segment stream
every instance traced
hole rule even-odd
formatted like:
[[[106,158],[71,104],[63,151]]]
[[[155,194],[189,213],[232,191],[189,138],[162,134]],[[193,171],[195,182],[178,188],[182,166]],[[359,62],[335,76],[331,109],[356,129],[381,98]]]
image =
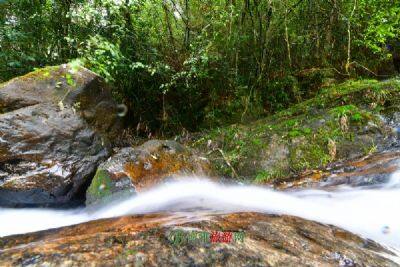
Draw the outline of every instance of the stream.
[[[245,185],[224,185],[211,182],[200,177],[192,177],[188,180],[161,185],[137,196],[119,200],[104,206],[95,209],[83,208],[71,210],[29,209],[12,209],[4,208],[0,209],[0,236],[19,234],[66,226],[99,219],[119,216],[163,212],[184,214],[194,220],[205,215],[246,211],[274,214],[281,214],[297,216],[322,223],[334,225],[378,242],[400,252],[400,215],[399,211],[400,195],[400,172],[394,172],[386,182],[378,185],[353,187],[342,185],[330,190],[314,189],[300,189],[289,191],[278,191],[261,187]]]

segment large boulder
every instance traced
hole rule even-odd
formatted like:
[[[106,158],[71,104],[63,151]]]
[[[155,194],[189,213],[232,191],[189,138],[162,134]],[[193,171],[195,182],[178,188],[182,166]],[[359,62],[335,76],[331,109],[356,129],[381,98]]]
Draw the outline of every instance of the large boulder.
[[[86,194],[86,204],[99,204],[120,197],[132,195],[150,188],[166,180],[181,179],[188,175],[210,175],[211,173],[208,161],[204,158],[197,156],[191,151],[174,141],[151,140],[138,147],[134,148],[130,147],[121,149],[120,151],[99,166],[90,186]]]
[[[399,266],[386,256],[396,257],[391,252],[373,241],[364,239],[336,227],[321,224],[294,217],[265,215],[253,213],[239,213],[239,214],[203,216],[194,221],[193,216],[185,217],[181,214],[171,215],[153,215],[133,216],[95,221],[69,227],[29,234],[0,238],[0,266],[80,266],[89,263],[93,266],[383,266]]]
[[[277,113],[256,121],[217,128],[188,140],[189,145],[206,154],[214,166],[220,176],[233,177],[238,180],[259,183],[273,183],[295,177],[314,170],[323,169],[337,162],[363,157],[381,151],[400,146],[400,80],[396,79],[382,81],[367,80],[357,81],[348,81],[342,84],[322,88],[316,96],[306,101],[299,103]]]
[[[108,140],[118,129],[117,105],[112,99],[110,91],[103,80],[92,72],[84,68],[72,65],[60,65],[62,66],[44,68],[12,80],[0,86],[0,206],[42,206],[68,204],[77,197],[82,186],[87,183],[94,173],[99,163],[109,156]]]

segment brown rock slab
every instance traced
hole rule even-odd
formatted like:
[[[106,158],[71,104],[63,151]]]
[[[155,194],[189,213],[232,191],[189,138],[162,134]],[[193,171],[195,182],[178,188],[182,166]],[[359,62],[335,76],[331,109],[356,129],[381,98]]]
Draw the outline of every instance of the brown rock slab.
[[[196,220],[177,214],[157,214],[125,217],[95,221],[73,226],[30,234],[0,238],[0,266],[26,265],[33,266],[79,266],[88,264],[92,266],[259,266],[399,266],[382,255],[392,253],[371,240],[365,240],[355,235],[335,227],[288,216],[275,216],[252,213],[239,213],[224,215],[214,215],[198,214]],[[217,233],[243,233],[243,239],[217,239],[212,238]],[[189,238],[194,233],[205,233],[206,238],[198,239]],[[180,233],[180,238],[178,243],[176,233]]]

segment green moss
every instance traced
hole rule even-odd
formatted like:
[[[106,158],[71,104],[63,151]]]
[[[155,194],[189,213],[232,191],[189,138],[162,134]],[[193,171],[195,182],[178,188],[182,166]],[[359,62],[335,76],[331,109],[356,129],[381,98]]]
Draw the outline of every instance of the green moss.
[[[62,84],[61,79],[65,79],[66,84],[70,86],[71,87],[76,87],[77,83],[75,79],[73,74],[77,72],[81,66],[74,63],[70,63],[68,66],[69,72],[65,73],[63,69],[59,66],[50,66],[42,68],[36,69],[33,71],[23,76],[15,78],[13,79],[18,79],[22,80],[27,79],[34,79],[37,81],[51,79],[58,81],[57,84],[56,88],[61,86]]]
[[[307,169],[312,169],[324,166],[331,160],[325,139],[330,137],[328,136],[330,135],[324,136],[318,134],[313,138],[307,139],[299,145],[291,147],[290,156],[290,165],[292,170],[296,172],[300,172]]]
[[[98,199],[106,197],[110,195],[111,195],[111,190],[112,182],[109,174],[108,171],[99,169],[97,171],[87,192],[89,193],[91,197]]]
[[[69,86],[74,87],[76,86],[76,82],[73,77],[70,73],[66,73],[65,77],[66,81]]]
[[[362,121],[364,118],[361,113],[357,112],[355,114],[351,116],[351,120],[355,122],[362,122]]]
[[[345,115],[349,115],[353,113],[357,110],[357,107],[353,105],[346,105],[342,106],[336,107],[330,110],[330,113],[337,117],[340,117]]]
[[[11,80],[0,83],[0,90],[6,85],[11,82],[16,80],[33,79],[40,81],[41,80],[45,80],[50,79],[54,76],[56,71],[59,71],[60,67],[58,66],[47,66],[49,67],[39,68],[35,68],[33,71],[22,76],[19,76],[12,79]]]
[[[44,80],[52,78],[56,72],[60,70],[60,67],[58,66],[49,66],[47,67],[36,69],[32,72],[29,73],[21,77],[17,77],[16,79],[22,79],[33,78],[39,80]]]

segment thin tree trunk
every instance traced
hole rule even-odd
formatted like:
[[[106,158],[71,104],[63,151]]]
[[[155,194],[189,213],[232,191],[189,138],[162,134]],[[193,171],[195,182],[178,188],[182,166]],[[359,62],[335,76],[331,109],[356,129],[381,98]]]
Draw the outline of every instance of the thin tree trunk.
[[[351,36],[352,38],[351,31],[351,19],[353,18],[356,8],[357,4],[357,0],[354,0],[354,5],[350,16],[348,19],[348,25],[347,29],[348,35],[348,39],[347,56],[347,60],[345,68],[347,74],[350,75],[349,71],[351,59]]]
[[[169,14],[169,10],[164,0],[163,2],[163,7],[165,14],[165,18],[168,31],[169,35],[169,38],[172,46],[173,46],[175,52],[176,47],[175,45],[175,41],[172,28],[170,19]]]
[[[190,13],[189,0],[185,0],[185,25],[186,23],[185,32],[185,41],[184,39],[185,46],[188,50],[190,46]]]
[[[289,36],[288,31],[287,20],[287,16],[288,12],[286,8],[285,9],[285,17],[284,21],[285,31],[285,39],[287,48],[288,58],[290,68],[292,68],[292,65],[291,50]]]

